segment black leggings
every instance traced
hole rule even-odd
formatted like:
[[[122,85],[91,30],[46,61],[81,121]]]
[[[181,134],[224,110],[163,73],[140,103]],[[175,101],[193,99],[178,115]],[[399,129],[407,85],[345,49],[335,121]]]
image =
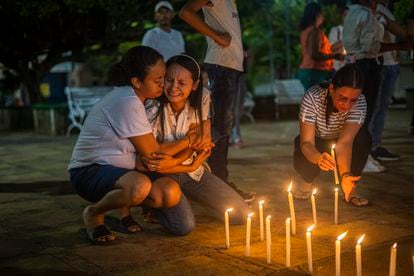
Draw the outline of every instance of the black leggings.
[[[362,172],[371,149],[371,137],[366,127],[364,125],[359,131],[356,136],[354,140],[353,145],[351,165],[351,173],[356,176],[360,176]],[[300,138],[298,135],[293,142],[295,147],[294,151],[293,164],[295,171],[307,182],[311,183],[318,176],[320,172],[320,168],[315,164],[311,163],[303,154],[300,147]],[[336,143],[336,140],[332,140],[322,139],[315,136],[315,145],[318,151],[330,153],[330,149],[332,144]]]

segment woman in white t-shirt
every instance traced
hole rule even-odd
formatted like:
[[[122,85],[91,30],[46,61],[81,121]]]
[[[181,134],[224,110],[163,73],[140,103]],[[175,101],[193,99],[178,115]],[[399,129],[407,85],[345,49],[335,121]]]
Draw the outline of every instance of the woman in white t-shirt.
[[[362,73],[355,64],[348,64],[338,70],[333,77],[332,82],[313,86],[304,95],[300,108],[300,135],[295,139],[294,168],[304,181],[294,193],[296,198],[304,199],[309,198],[312,187],[312,183],[321,171],[333,171],[337,166],[339,180],[345,195],[345,200],[356,206],[365,206],[369,201],[357,192],[356,185],[359,180],[370,150],[371,139],[366,127],[362,127],[366,114],[366,103],[365,98],[361,93],[363,82]],[[334,160],[330,154],[332,144],[335,144],[336,160]]]
[[[201,203],[210,210],[211,214],[218,218],[223,220],[223,211],[232,206],[233,210],[230,223],[237,224],[242,224],[249,211],[249,207],[238,193],[216,176],[210,172],[208,166],[203,162],[209,156],[212,145],[210,127],[210,92],[202,86],[200,66],[190,55],[182,54],[173,57],[168,60],[165,81],[164,95],[156,100],[146,101],[147,115],[152,125],[154,133],[159,143],[172,142],[185,136],[187,132],[199,132],[200,140],[191,142],[188,148],[173,156],[181,161],[181,164],[167,169],[157,168],[158,172],[167,174],[177,180],[185,196]],[[154,160],[147,158],[143,158],[143,162],[147,166],[157,166],[159,160]],[[191,205],[186,206],[186,212],[192,212]],[[193,160],[201,156],[198,163]],[[162,160],[164,155],[156,156]]]
[[[115,239],[114,235],[107,229],[104,223],[104,215],[108,210],[119,209],[121,219],[117,223],[117,229],[129,233],[134,233],[141,230],[139,224],[130,216],[130,207],[140,205],[155,208],[160,208],[158,217],[162,225],[173,234],[182,235],[189,233],[193,228],[194,224],[181,215],[182,211],[174,209],[182,200],[180,188],[174,180],[168,177],[145,174],[137,171],[137,154],[148,157],[155,152],[163,152],[173,155],[188,147],[190,140],[196,137],[184,136],[172,143],[159,144],[153,135],[151,126],[146,116],[144,102],[147,98],[156,98],[162,94],[164,85],[165,64],[161,55],[150,47],[138,46],[131,49],[126,53],[121,62],[112,68],[110,75],[115,88],[94,106],[86,119],[74,149],[68,168],[72,185],[80,196],[93,203],[83,210],[83,219],[87,230],[82,232],[86,238],[94,244],[104,244]],[[167,168],[177,163],[175,159],[171,158],[160,163],[160,167]]]

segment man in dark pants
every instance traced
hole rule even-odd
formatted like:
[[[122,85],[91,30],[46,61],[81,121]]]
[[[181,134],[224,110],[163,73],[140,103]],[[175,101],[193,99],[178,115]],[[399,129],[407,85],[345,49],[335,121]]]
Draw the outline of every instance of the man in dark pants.
[[[210,1],[206,0],[188,0],[180,12],[180,18],[207,37],[208,46],[206,56],[204,61],[206,70],[209,76],[212,93],[212,99],[214,111],[214,117],[212,127],[212,137],[218,139],[215,143],[209,162],[212,172],[239,192],[246,202],[252,201],[255,197],[255,193],[246,193],[237,188],[233,183],[229,183],[228,178],[227,160],[228,156],[229,140],[233,123],[234,113],[234,106],[238,90],[238,79],[243,69],[243,50],[242,46],[240,25],[237,8],[233,0],[214,0]],[[203,12],[204,20],[196,13],[201,9]]]

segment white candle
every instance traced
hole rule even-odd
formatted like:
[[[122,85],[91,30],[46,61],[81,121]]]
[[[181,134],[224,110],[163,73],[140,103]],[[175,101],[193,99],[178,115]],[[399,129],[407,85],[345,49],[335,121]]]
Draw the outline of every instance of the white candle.
[[[269,214],[266,219],[266,247],[267,259],[267,263],[270,264],[271,262],[271,237],[270,224],[270,220],[271,216]]]
[[[361,276],[362,274],[362,264],[361,249],[361,245],[363,238],[364,240],[365,234],[363,234],[358,240],[355,248],[356,258],[356,266],[357,276]]]
[[[285,223],[286,235],[286,266],[289,267],[290,267],[290,248],[291,250],[290,235],[291,230],[290,223],[291,219],[289,218],[287,218]]]
[[[264,239],[264,231],[263,218],[264,220],[263,215],[263,206],[264,200],[261,200],[259,203],[259,218],[260,222],[259,220],[260,226],[260,240],[263,241]]]
[[[311,225],[307,230],[306,235],[307,253],[308,259],[308,270],[311,275],[313,272],[313,264],[312,253],[311,236],[311,231],[313,230],[314,226],[315,225]]]
[[[335,184],[339,185],[339,183],[338,172],[336,163],[335,148],[335,144],[333,144],[331,148],[331,155],[335,163],[334,173],[335,183]]]
[[[251,217],[252,217],[254,213],[250,213],[247,218],[246,233],[246,256],[250,256],[250,246],[251,228]]]
[[[335,188],[335,194],[334,209],[334,221],[337,226],[338,222],[338,188]]]
[[[226,248],[229,249],[230,245],[229,228],[229,213],[234,209],[232,208],[228,208],[230,209],[226,209],[225,213],[224,211],[225,223],[225,228],[226,244]]]
[[[316,208],[315,195],[317,191],[317,189],[315,188],[312,193],[311,197],[312,211],[313,216],[314,228],[317,228],[317,221]]]
[[[292,185],[292,180],[291,182],[288,189],[288,198],[290,213],[291,222],[291,226],[292,234],[295,235],[296,233],[296,225],[295,212],[293,198],[291,191]]]
[[[394,243],[392,247],[391,248],[390,263],[389,272],[389,276],[395,276],[396,274],[396,267],[397,249],[397,243]]]
[[[345,232],[338,236],[335,242],[335,260],[336,276],[340,276],[341,266],[341,240],[346,236],[347,232]]]

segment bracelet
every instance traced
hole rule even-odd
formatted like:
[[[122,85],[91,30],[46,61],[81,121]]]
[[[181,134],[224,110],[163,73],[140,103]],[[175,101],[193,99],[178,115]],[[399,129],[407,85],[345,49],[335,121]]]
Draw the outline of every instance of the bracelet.
[[[351,172],[347,171],[345,173],[344,171],[341,175],[341,179],[342,178],[346,176],[352,176]]]

